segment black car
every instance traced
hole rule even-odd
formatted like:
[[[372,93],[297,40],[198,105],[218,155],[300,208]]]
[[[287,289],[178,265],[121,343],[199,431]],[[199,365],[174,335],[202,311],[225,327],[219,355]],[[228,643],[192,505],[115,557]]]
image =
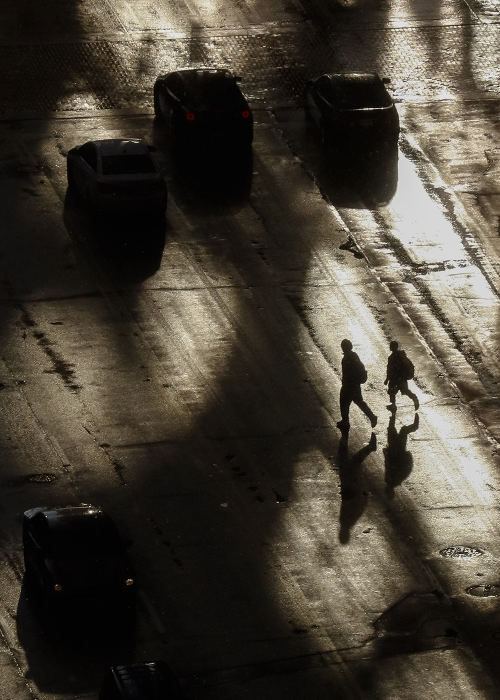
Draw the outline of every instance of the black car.
[[[396,146],[399,135],[399,117],[393,100],[386,87],[388,79],[379,77],[376,73],[350,72],[346,73],[327,73],[307,82],[305,98],[307,113],[318,129],[324,146],[344,146],[348,148],[355,148],[376,150],[385,146]]]
[[[125,665],[119,665],[110,667],[103,681],[98,700],[186,700],[186,696],[173,673],[164,662],[157,661],[148,663]]]
[[[93,209],[105,213],[128,215],[136,213],[164,216],[167,200],[167,188],[161,172],[151,154],[152,148],[141,139],[104,139],[91,141],[70,149],[67,155],[67,176],[69,189],[79,196],[81,200]]]
[[[154,87],[154,109],[156,118],[167,125],[173,141],[185,145],[236,145],[249,146],[253,139],[253,119],[252,112],[238,85],[240,78],[235,76],[228,70],[204,68],[179,70],[157,77]]]
[[[111,518],[99,507],[86,504],[80,504],[75,506],[55,507],[38,507],[25,511],[23,519],[23,539],[25,568],[27,580],[36,586],[46,604],[50,606],[66,603],[84,602],[85,600],[122,605],[129,607],[133,604],[135,596],[135,578],[127,556],[125,546]]]

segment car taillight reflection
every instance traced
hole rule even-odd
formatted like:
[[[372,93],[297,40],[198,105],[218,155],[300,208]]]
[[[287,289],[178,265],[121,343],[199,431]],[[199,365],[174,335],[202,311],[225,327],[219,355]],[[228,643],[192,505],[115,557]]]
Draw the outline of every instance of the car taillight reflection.
[[[250,111],[248,110],[243,110],[241,113],[241,117],[245,119],[248,119],[250,116]]]
[[[194,121],[195,119],[195,114],[191,112],[187,112],[186,115],[186,120],[189,121]]]

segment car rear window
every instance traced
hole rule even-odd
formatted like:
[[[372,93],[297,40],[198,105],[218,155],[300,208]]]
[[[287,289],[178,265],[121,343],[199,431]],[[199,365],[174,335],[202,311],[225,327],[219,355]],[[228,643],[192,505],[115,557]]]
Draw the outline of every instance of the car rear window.
[[[144,174],[155,172],[154,163],[148,154],[120,154],[118,155],[108,155],[102,157],[102,173],[105,175]]]
[[[53,523],[50,529],[50,548],[53,555],[59,558],[66,558],[88,556],[95,554],[108,554],[119,552],[122,547],[120,538],[113,524],[105,518],[93,518],[89,517],[80,519],[66,519]]]
[[[240,104],[242,100],[241,92],[234,80],[223,76],[216,75],[202,76],[193,84],[188,86],[188,94],[187,98],[189,102],[194,108],[201,109],[209,109],[223,106],[227,107]]]
[[[369,107],[388,107],[392,105],[392,100],[390,96],[387,92],[383,83],[377,82],[353,82],[355,81],[341,84],[331,84],[329,99],[335,105],[345,109],[359,109]]]

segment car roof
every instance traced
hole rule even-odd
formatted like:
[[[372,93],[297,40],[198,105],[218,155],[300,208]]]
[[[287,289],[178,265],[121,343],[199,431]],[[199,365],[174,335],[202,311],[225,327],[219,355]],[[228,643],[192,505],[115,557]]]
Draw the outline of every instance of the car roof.
[[[82,522],[85,520],[109,520],[109,518],[100,507],[87,504],[76,505],[57,507],[48,507],[40,509],[50,527],[57,527],[65,522],[71,521],[73,522],[78,521]]]
[[[193,68],[181,69],[173,72],[178,74],[188,83],[196,83],[209,82],[215,78],[222,79],[226,78],[228,80],[234,81],[235,79],[231,71],[227,69],[204,67],[206,68]]]
[[[142,154],[149,153],[149,149],[147,143],[140,139],[105,139],[101,140],[96,140],[88,142],[94,145],[98,151],[102,156],[115,155]]]
[[[339,73],[327,73],[328,78],[334,83],[362,83],[366,84],[379,83],[383,82],[379,75],[374,72],[343,72]]]
[[[208,110],[219,107],[223,103],[229,106],[241,106],[245,100],[238,86],[238,80],[228,69],[202,68],[184,69],[170,73],[163,77],[166,81],[177,76],[182,82],[182,91],[170,81],[170,88],[190,110]]]

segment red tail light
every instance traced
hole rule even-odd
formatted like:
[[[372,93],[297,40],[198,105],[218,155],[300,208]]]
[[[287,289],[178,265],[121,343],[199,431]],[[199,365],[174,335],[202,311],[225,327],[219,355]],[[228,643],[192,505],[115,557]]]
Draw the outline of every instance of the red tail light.
[[[250,117],[250,111],[248,110],[243,110],[241,113],[241,117],[245,119],[246,119]]]
[[[194,121],[195,119],[195,114],[191,112],[187,112],[186,115],[186,120],[189,121]]]

